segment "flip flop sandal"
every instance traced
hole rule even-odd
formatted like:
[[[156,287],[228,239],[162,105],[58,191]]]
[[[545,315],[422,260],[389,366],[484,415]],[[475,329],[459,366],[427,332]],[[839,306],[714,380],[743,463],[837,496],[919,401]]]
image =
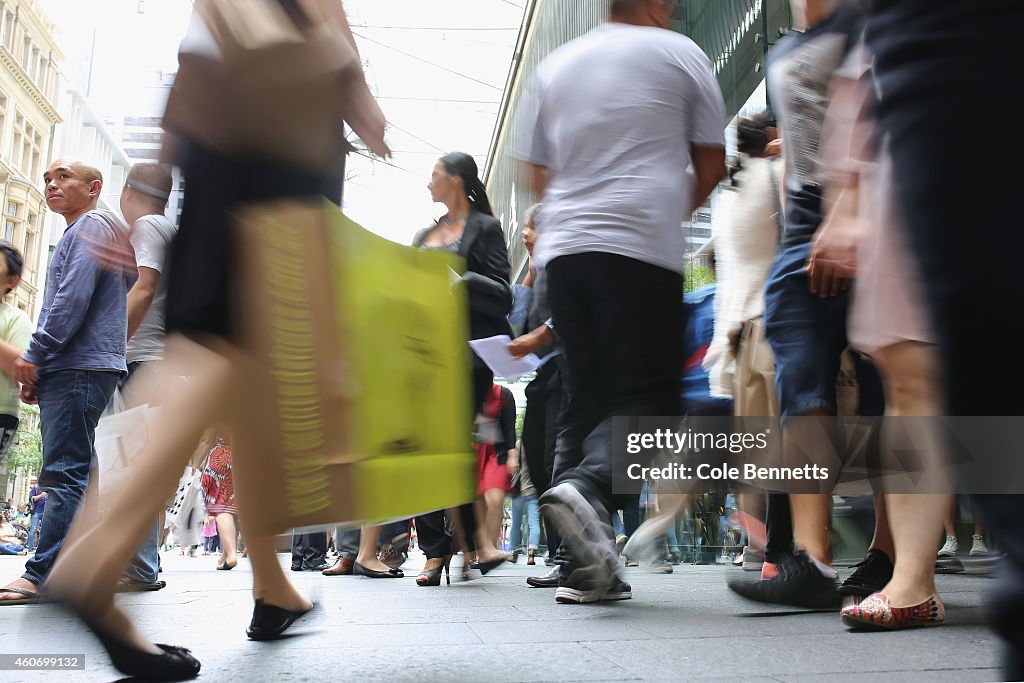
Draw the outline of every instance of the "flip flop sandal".
[[[6,606],[34,604],[40,601],[38,594],[25,589],[17,588],[0,588],[0,594],[5,593],[10,593],[23,596],[22,598],[10,599],[0,599],[0,606]]]
[[[122,577],[118,582],[116,592],[121,593],[146,592],[160,590],[166,586],[166,582],[162,580],[151,582],[144,582],[135,580],[128,577]]]

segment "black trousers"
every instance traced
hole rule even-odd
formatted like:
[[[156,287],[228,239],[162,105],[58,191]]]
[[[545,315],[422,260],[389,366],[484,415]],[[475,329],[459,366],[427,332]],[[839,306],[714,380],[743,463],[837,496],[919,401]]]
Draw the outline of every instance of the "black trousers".
[[[565,396],[562,387],[562,356],[557,356],[540,368],[536,376],[525,389],[527,404],[524,416],[522,439],[522,451],[538,497],[550,489],[554,464],[559,415],[564,408]],[[549,554],[553,556],[561,542],[558,531],[552,525],[545,525],[546,542]]]
[[[446,523],[446,510],[439,510],[417,516],[415,520],[418,542],[427,558],[435,558],[447,556],[453,552],[450,525]],[[481,411],[487,395],[493,384],[493,372],[474,355],[472,372],[473,418]],[[468,551],[472,552],[476,550],[474,535],[478,525],[473,502],[458,507],[459,522],[463,530]]]
[[[292,541],[292,557],[291,564],[292,568],[300,568],[304,569],[318,567],[326,563],[327,544],[326,533],[322,531],[303,534],[293,534]]]
[[[1018,0],[973,0],[969,2],[933,2],[929,0],[876,0],[868,23],[868,44],[873,53],[880,101],[877,112],[881,130],[889,135],[896,193],[913,250],[920,264],[947,384],[948,411],[952,415],[1024,415],[1024,365],[1019,361],[1024,322],[1024,281],[1019,274],[1024,242],[1017,189],[998,184],[999,170],[1010,160],[1024,159],[1024,139],[1012,125],[992,141],[946,145],[940,142],[956,131],[977,131],[1021,111],[1022,94],[1014,75],[1024,72],[1024,54],[1019,45],[1019,30],[1024,24],[1024,5]],[[993,625],[1007,644],[1006,679],[1024,680],[1024,631],[1019,622],[1024,609],[1024,533],[1018,519],[1023,497],[1010,495],[981,495],[975,505],[1008,557],[1002,582],[991,605]],[[991,372],[978,363],[984,358],[999,359],[999,372]]]
[[[766,537],[765,560],[776,565],[794,553],[794,547],[791,509],[788,494],[768,491],[766,495]]]
[[[612,462],[611,417],[616,416],[673,416],[682,414],[680,378],[683,366],[683,336],[685,327],[683,275],[627,257],[603,253],[586,253],[555,258],[547,265],[549,301],[556,330],[562,342],[565,361],[564,389],[569,397],[559,427],[552,485],[567,483],[577,489],[607,520],[619,506],[612,493]],[[608,542],[614,543],[608,524]]]

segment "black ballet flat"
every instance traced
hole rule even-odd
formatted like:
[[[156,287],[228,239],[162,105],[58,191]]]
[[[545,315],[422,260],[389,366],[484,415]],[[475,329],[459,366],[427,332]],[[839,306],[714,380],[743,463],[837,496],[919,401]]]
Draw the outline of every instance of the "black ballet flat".
[[[371,570],[356,562],[353,566],[352,574],[357,575],[365,576],[369,578],[404,578],[404,573],[400,568],[395,568],[385,571]]]
[[[185,648],[161,644],[155,646],[163,651],[158,655],[140,651],[103,632],[80,612],[72,610],[86,623],[103,645],[115,668],[123,674],[145,680],[156,681],[182,681],[197,678],[202,664]]]
[[[472,564],[472,568],[479,570],[482,575],[485,575],[492,570],[509,560],[508,556],[504,556],[498,559],[484,562],[478,561]]]
[[[250,639],[260,641],[274,640],[280,638],[285,631],[298,619],[312,610],[290,611],[283,608],[267,604],[261,599],[256,599],[254,607],[252,620],[246,632]]]

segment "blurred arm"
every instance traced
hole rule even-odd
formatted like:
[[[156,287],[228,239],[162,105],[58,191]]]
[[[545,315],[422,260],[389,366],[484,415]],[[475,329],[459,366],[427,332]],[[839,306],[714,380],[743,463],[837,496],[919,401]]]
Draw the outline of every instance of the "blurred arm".
[[[700,207],[720,181],[724,178],[727,172],[725,164],[725,147],[696,145],[694,143],[691,147],[691,158],[695,173],[695,185],[691,212]]]

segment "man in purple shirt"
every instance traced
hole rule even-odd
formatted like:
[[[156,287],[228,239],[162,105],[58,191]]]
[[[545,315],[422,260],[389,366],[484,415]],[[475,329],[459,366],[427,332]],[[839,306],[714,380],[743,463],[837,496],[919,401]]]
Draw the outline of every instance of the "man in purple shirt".
[[[68,227],[57,245],[47,275],[43,304],[37,329],[26,352],[15,363],[13,379],[22,383],[22,401],[39,404],[43,454],[39,485],[48,492],[46,522],[41,532],[35,556],[28,561],[23,576],[0,589],[0,606],[34,601],[39,588],[57,556],[87,484],[94,451],[95,427],[117,384],[126,371],[127,317],[127,293],[137,276],[127,236],[114,214],[96,209],[103,182],[99,170],[79,161],[55,160],[44,173],[46,201],[51,210],[64,216]]]

